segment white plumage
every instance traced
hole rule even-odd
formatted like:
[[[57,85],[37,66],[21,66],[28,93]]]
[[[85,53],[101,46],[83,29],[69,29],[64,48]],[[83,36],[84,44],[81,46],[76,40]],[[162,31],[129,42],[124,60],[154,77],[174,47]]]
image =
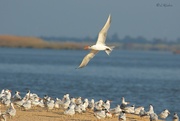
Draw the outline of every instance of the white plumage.
[[[165,119],[167,118],[170,113],[169,110],[166,109],[160,113],[159,116],[160,118]]]
[[[115,46],[111,47],[106,46],[105,42],[106,40],[107,33],[111,23],[111,16],[110,14],[107,20],[107,21],[102,29],[99,33],[97,41],[95,45],[89,46],[87,46],[83,49],[89,49],[91,50],[90,53],[85,56],[78,68],[82,68],[86,66],[91,59],[100,51],[104,51],[109,55],[113,49],[114,47]]]

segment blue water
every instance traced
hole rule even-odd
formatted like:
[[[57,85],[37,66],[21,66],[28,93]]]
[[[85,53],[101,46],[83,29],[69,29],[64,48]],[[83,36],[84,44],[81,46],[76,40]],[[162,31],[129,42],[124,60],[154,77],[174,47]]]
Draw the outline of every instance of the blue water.
[[[57,97],[61,98],[65,93],[69,93],[71,97],[76,97],[80,96],[89,99],[94,98],[96,101],[100,99],[106,100],[109,99],[113,101],[111,107],[115,107],[115,105],[121,103],[121,97],[124,96],[126,100],[137,106],[144,106],[147,111],[149,104],[153,104],[155,112],[159,113],[166,108],[170,110],[171,114],[168,119],[170,120],[174,112],[176,112],[180,115],[180,65],[180,55],[175,55],[169,52],[147,51],[132,51],[114,50],[109,57],[103,52],[101,52],[91,60],[87,67],[80,69],[75,69],[80,63],[83,58],[89,51],[77,50],[61,50],[39,49],[28,49],[6,48],[0,48],[0,90],[6,88],[11,89],[13,92],[17,90],[20,91],[23,97],[28,89],[42,97],[46,94],[52,97]]]

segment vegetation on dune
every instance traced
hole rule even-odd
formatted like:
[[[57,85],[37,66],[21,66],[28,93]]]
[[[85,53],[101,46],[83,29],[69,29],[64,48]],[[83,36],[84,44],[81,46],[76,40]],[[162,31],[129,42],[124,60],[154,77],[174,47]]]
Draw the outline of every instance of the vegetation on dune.
[[[36,48],[43,49],[41,48],[57,49],[79,49],[84,48],[82,47],[86,44],[81,43],[81,44],[74,42],[54,42],[50,41],[52,42],[45,41],[39,38],[35,37],[26,37],[14,36],[4,35],[0,35],[0,45],[1,47],[5,47],[22,48]]]
[[[50,41],[43,38],[33,37],[14,36],[10,35],[0,35],[0,47],[4,47],[23,48],[37,48],[41,49],[45,48],[52,49],[83,49],[84,46],[94,44],[92,43],[87,43],[80,41],[74,40],[76,41],[71,40],[69,41],[65,40],[61,40],[57,41],[58,40],[53,41],[53,40]],[[151,42],[146,41],[142,41],[142,38],[140,38],[140,42],[139,43],[137,39],[136,41],[131,40],[127,40],[127,38],[124,39],[127,41],[121,40],[122,41],[118,40],[116,42],[108,43],[108,45],[115,45],[116,47],[116,49],[121,49],[140,50],[156,50],[171,51],[180,50],[180,42],[175,43],[171,43],[163,42],[159,40],[155,40]],[[110,39],[114,40],[116,39],[112,38]],[[131,39],[133,38],[128,38]],[[116,38],[117,40],[117,37]]]

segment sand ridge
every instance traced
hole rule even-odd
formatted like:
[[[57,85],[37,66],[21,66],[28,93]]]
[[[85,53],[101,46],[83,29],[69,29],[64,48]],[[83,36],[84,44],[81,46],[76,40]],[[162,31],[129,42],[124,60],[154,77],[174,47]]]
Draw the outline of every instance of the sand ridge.
[[[98,121],[98,120],[94,115],[93,111],[89,110],[88,110],[84,113],[80,114],[76,113],[75,115],[71,116],[64,115],[64,110],[62,109],[54,109],[50,111],[48,111],[44,108],[36,107],[26,111],[19,108],[20,107],[15,106],[16,112],[16,116],[11,119],[8,117],[10,116],[6,116],[7,121]],[[127,120],[128,121],[149,121],[149,117],[144,117],[142,118],[136,115],[132,114],[126,114]],[[101,119],[101,121],[118,121],[118,117],[112,117],[114,118],[109,118]],[[0,109],[2,113],[7,110],[8,107],[5,107],[2,103],[1,105],[1,109]]]

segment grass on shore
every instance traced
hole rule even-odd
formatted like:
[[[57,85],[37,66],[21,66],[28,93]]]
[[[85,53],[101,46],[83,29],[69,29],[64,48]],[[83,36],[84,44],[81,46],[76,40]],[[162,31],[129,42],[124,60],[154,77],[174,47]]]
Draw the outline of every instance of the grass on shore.
[[[86,45],[91,45],[94,43],[82,42],[75,42],[63,40],[58,42],[59,41],[46,41],[40,38],[36,37],[26,37],[22,36],[4,35],[0,35],[0,47],[4,47],[21,48],[33,48],[44,49],[42,48],[51,49],[84,49],[82,48]],[[156,50],[167,51],[171,51],[173,52],[177,50],[180,50],[180,44],[174,44],[170,45],[161,43],[162,44],[157,44],[143,43],[145,44],[139,43],[124,43],[116,42],[118,43],[113,43],[109,44],[109,43],[106,45],[112,45],[119,49],[137,50]]]
[[[4,35],[0,35],[0,46],[3,47],[21,48],[37,48],[41,49],[45,48],[54,49],[82,49],[85,44],[81,43],[81,44],[73,42],[51,42],[45,41],[39,38],[35,37],[28,37],[16,36]]]

